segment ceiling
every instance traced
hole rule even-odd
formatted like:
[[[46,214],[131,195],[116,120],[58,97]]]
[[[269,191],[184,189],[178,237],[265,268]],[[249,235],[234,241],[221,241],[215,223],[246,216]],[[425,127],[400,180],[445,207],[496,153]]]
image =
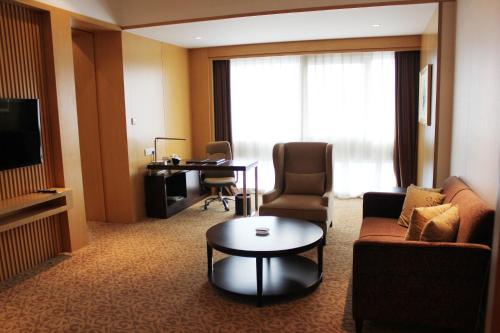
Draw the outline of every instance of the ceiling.
[[[279,14],[245,17],[167,25],[126,30],[129,32],[153,39],[187,48],[194,48],[246,44],[308,40],[407,35],[422,34],[433,13],[437,8],[437,4],[433,3],[423,4],[371,7]]]

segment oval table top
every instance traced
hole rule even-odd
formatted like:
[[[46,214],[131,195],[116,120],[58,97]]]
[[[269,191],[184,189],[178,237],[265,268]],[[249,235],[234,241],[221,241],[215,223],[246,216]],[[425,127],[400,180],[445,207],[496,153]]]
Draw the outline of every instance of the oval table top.
[[[303,252],[319,245],[317,243],[322,241],[323,231],[320,227],[310,222],[298,219],[268,216],[260,216],[256,217],[240,218],[230,220],[211,227],[206,233],[207,244],[218,251],[233,255],[249,257],[255,257],[259,256],[268,257],[283,256]],[[269,234],[265,236],[256,235],[256,228],[260,227],[269,228]]]

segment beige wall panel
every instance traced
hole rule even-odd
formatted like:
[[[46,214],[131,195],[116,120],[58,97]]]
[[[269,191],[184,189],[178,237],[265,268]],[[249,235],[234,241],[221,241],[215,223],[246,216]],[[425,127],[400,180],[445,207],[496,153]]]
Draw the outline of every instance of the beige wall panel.
[[[191,121],[189,94],[189,81],[188,54],[186,49],[163,43],[128,33],[123,33],[123,55],[128,145],[130,175],[131,179],[136,210],[136,216],[138,220],[145,218],[144,186],[144,175],[146,171],[146,165],[152,160],[152,156],[144,156],[144,149],[154,146],[154,138],[164,136],[186,138],[188,141],[162,141],[158,146],[158,159],[175,153],[186,159],[191,157]],[[133,117],[136,122],[135,126],[130,122]]]
[[[145,217],[144,187],[144,178],[147,163],[152,162],[152,156],[144,156],[144,149],[148,147],[154,147],[154,137],[165,136],[165,122],[163,80],[162,47],[161,43],[148,39],[127,33],[122,34],[125,93],[129,163],[129,169],[137,217],[138,221]],[[136,125],[131,125],[131,118],[136,118]]]
[[[168,44],[162,43],[163,80],[165,97],[166,125],[166,133],[168,137],[186,138],[188,141],[168,141],[168,154],[176,153],[184,159],[192,158],[192,140],[191,127],[190,94],[189,63],[188,50],[183,48]]]
[[[97,105],[93,35],[85,31],[72,30],[73,48],[73,55],[75,70],[75,79],[80,147],[86,214],[88,220],[97,221],[106,221],[101,155],[99,121],[99,115]]]
[[[439,44],[439,71],[437,89],[437,101],[436,138],[434,154],[434,186],[441,186],[444,180],[450,176],[451,140],[453,105],[454,67],[455,47],[456,4],[457,3],[453,2],[440,3]]]
[[[106,208],[106,221],[111,222],[130,223],[135,221],[135,208],[129,174],[129,164],[127,144],[125,101],[121,32],[95,32],[94,37],[94,45],[96,69],[96,75],[101,145],[101,152]]]
[[[498,194],[500,138],[500,36],[500,2],[496,0],[481,0],[475,1],[459,0],[457,4],[457,18],[454,99],[454,105],[451,162],[451,173],[461,177],[482,197],[489,203],[491,207],[495,207]]]
[[[421,40],[421,48],[420,69],[424,68],[428,64],[432,64],[432,85],[431,108],[431,125],[428,126],[419,122],[418,127],[418,153],[417,182],[419,186],[432,187],[434,182],[434,149],[435,143],[436,121],[437,90],[438,54],[438,36],[439,14],[439,9],[436,9],[426,28]]]

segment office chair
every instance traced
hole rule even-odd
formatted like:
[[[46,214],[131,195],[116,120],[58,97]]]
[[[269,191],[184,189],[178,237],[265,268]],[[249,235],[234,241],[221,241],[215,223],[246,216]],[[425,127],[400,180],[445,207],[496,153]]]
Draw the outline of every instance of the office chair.
[[[232,198],[223,196],[222,191],[224,187],[233,185],[236,186],[237,180],[233,171],[204,171],[201,176],[202,178],[202,184],[209,188],[216,187],[217,189],[217,196],[206,199],[204,203],[204,209],[207,210],[210,203],[217,201],[221,202],[224,205],[225,211],[229,211],[228,200],[235,200]],[[232,155],[230,143],[226,141],[217,141],[215,142],[211,142],[207,144],[206,149],[207,158],[212,159],[219,159],[223,158],[227,160],[232,160]]]

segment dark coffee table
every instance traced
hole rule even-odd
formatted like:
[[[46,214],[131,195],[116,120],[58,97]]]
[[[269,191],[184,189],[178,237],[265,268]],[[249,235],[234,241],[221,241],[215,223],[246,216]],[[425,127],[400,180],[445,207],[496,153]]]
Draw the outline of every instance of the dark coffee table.
[[[323,252],[323,232],[320,227],[312,223],[298,219],[265,216],[233,219],[210,228],[206,234],[207,244],[208,278],[211,283],[218,288],[235,294],[257,296],[257,305],[262,306],[263,297],[288,295],[306,291],[316,287],[322,280]],[[317,263],[298,254],[317,247]],[[213,263],[213,249],[231,255],[225,258]],[[269,228],[269,236],[257,236],[255,230],[259,227]]]

